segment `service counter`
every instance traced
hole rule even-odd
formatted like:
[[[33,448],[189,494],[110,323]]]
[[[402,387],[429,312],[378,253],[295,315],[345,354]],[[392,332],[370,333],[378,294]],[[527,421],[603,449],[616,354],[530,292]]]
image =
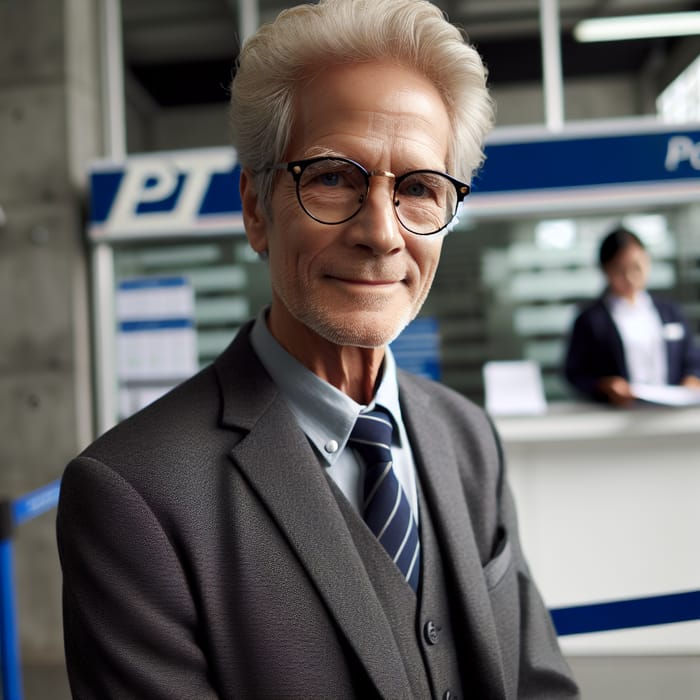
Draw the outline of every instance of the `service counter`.
[[[646,406],[625,410],[602,406],[572,403],[551,405],[546,415],[495,419],[507,454],[511,484],[518,508],[523,546],[546,603],[550,608],[670,594],[700,589],[700,407],[672,408]],[[660,626],[562,637],[562,646],[568,654],[700,654],[700,621]]]

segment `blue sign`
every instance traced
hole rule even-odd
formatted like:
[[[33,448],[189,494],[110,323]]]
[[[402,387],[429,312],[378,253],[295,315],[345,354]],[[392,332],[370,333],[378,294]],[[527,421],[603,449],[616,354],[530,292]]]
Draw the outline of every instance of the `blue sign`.
[[[556,138],[528,142],[493,144],[486,147],[486,162],[472,183],[474,196],[482,193],[522,192],[530,190],[579,188],[593,186],[669,182],[688,180],[700,180],[700,131],[686,132],[671,131],[665,132]]]
[[[234,149],[220,148],[132,156],[123,163],[97,163],[90,172],[90,236],[95,240],[221,232],[228,233],[243,230],[239,189],[240,170]]]
[[[564,206],[587,197],[589,205],[606,204],[599,195],[614,196],[631,205],[631,195],[643,197],[646,202],[660,191],[680,193],[685,198],[700,195],[700,130],[658,128],[637,133],[551,134],[544,132],[536,139],[499,142],[494,139],[486,145],[486,163],[473,180],[473,195],[467,199],[466,209],[474,214],[527,207],[544,208],[555,200]],[[90,238],[96,241],[104,240],[217,233],[229,234],[243,231],[239,186],[240,170],[235,151],[230,147],[134,155],[122,163],[104,162],[95,164],[90,173]]]

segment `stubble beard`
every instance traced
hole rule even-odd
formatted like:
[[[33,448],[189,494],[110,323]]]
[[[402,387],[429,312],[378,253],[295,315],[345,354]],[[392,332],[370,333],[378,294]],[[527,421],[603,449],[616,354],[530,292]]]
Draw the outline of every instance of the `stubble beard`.
[[[405,328],[418,314],[427,296],[427,291],[413,304],[392,318],[392,305],[383,297],[369,297],[357,305],[355,310],[361,312],[362,316],[371,315],[366,321],[358,321],[354,313],[343,314],[340,310],[331,307],[331,303],[318,292],[306,289],[296,298],[291,298],[278,288],[278,295],[293,317],[325,340],[336,345],[369,348],[384,347],[396,339]]]

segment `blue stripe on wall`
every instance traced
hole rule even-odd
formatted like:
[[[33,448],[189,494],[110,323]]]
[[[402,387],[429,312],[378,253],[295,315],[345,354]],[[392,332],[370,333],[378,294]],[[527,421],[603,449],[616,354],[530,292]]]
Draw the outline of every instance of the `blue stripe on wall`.
[[[130,321],[123,321],[119,323],[119,331],[123,333],[170,330],[177,329],[190,328],[194,328],[194,320],[187,318],[174,318],[172,319],[149,319]]]
[[[700,619],[700,590],[687,592],[634,599],[552,609],[551,614],[557,632],[560,636],[666,624],[690,621]]]

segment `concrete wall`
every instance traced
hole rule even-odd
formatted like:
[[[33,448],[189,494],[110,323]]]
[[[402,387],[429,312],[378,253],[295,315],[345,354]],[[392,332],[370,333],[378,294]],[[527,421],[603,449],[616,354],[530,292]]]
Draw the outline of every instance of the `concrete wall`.
[[[88,160],[99,154],[99,113],[95,3],[90,0],[10,0],[0,3],[0,202],[7,220],[0,228],[0,456],[0,494],[4,497],[21,495],[59,477],[65,462],[92,438],[91,418],[87,270],[83,233],[84,172]],[[17,535],[15,555],[23,656],[30,663],[62,663],[62,645],[59,567],[55,544],[53,512],[23,526]]]
[[[644,113],[639,102],[639,92],[636,83],[630,76],[616,75],[600,80],[581,79],[567,83],[564,88],[564,111],[566,121],[574,121],[635,116]],[[545,121],[544,98],[541,84],[522,84],[493,89],[493,93],[497,108],[497,126],[514,126],[534,124],[541,124]]]

